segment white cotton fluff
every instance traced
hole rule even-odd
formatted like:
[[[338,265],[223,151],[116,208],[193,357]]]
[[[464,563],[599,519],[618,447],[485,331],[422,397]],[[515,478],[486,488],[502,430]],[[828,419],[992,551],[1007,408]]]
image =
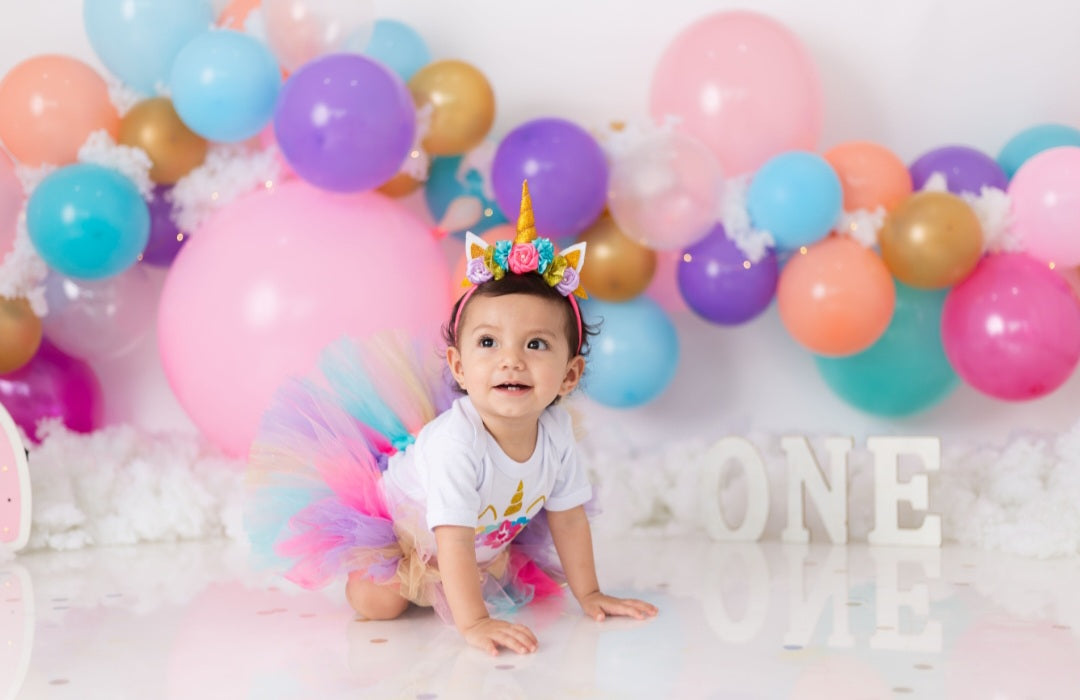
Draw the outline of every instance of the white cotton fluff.
[[[887,215],[884,207],[878,206],[874,210],[860,209],[842,212],[837,222],[836,229],[840,234],[847,236],[866,248],[872,248],[877,244],[878,234],[884,224]]]
[[[147,153],[141,148],[116,144],[105,130],[97,130],[90,135],[79,150],[78,157],[79,162],[89,163],[116,170],[129,179],[136,187],[144,199],[149,197],[154,186],[149,174],[153,164]]]
[[[775,241],[768,231],[753,229],[747,206],[747,194],[750,179],[746,176],[739,176],[725,181],[720,203],[721,213],[720,217],[726,235],[747,258],[752,263],[756,263],[763,259],[771,247],[775,247]]]
[[[25,206],[17,220],[15,236],[12,249],[0,262],[0,296],[10,298],[25,297],[36,315],[40,317],[44,316],[48,310],[45,295],[44,281],[48,273],[48,267],[44,261],[37,253],[29,237],[26,224]]]
[[[219,537],[242,539],[242,465],[207,448],[199,439],[182,435],[150,436],[130,426],[113,426],[89,434],[73,433],[55,421],[43,423],[38,433],[43,442],[31,450],[29,460],[32,488],[32,525],[28,549],[76,549],[93,545],[110,545],[173,541]]]
[[[178,181],[170,192],[174,203],[173,216],[175,222],[182,231],[193,232],[216,211],[228,205],[244,194],[260,188],[274,186],[281,174],[281,167],[276,147],[259,150],[240,145],[229,145],[216,144],[211,146],[203,163]]]

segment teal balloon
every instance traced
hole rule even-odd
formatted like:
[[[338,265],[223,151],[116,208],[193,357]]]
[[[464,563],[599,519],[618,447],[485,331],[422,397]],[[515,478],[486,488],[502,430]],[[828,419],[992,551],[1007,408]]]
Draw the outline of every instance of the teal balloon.
[[[247,34],[229,30],[214,30],[202,34],[192,40],[181,50],[173,64],[170,79],[173,104],[179,117],[192,131],[209,140],[221,142],[237,142],[257,135],[273,116],[281,83],[281,75],[276,59],[264,43]]]
[[[209,29],[215,20],[211,0],[83,0],[83,21],[86,33],[95,52],[110,72],[136,91],[145,95],[157,94],[159,86],[167,85],[174,58],[190,40]]]
[[[100,279],[116,275],[135,263],[147,244],[150,228],[150,218],[148,207],[135,186],[128,178],[113,170],[93,164],[75,164],[58,169],[46,177],[33,192],[27,204],[27,225],[30,239],[42,259],[52,268],[69,277],[85,279]]]
[[[614,303],[593,299],[581,304],[586,322],[600,325],[600,334],[592,339],[582,384],[584,392],[595,401],[613,407],[626,408],[641,405],[657,397],[670,383],[676,373],[679,357],[679,343],[675,328],[666,313],[648,297],[638,297],[628,302]]]
[[[895,310],[889,326],[880,339],[868,349],[858,354],[841,357],[816,356],[815,360],[820,374],[833,391],[852,406],[871,414],[896,417],[909,415],[931,407],[943,399],[958,385],[959,381],[944,352],[940,329],[942,310],[947,290],[920,290],[897,283]]]
[[[387,19],[380,19],[375,22],[373,33],[367,45],[363,50],[364,54],[383,63],[406,82],[418,71],[431,61],[431,54],[422,37],[411,27],[399,21]]]
[[[429,211],[436,223],[443,217],[452,201],[460,197],[475,197],[481,201],[483,214],[479,222],[467,229],[476,234],[480,234],[495,226],[508,222],[494,198],[485,197],[483,175],[474,168],[459,174],[459,168],[464,156],[435,157],[431,164],[428,177],[424,188],[425,198]],[[465,230],[449,232],[463,235]]]
[[[1010,180],[1023,163],[1040,152],[1060,146],[1080,146],[1080,130],[1066,125],[1049,123],[1034,126],[1020,132],[1009,140],[998,155],[997,161]]]

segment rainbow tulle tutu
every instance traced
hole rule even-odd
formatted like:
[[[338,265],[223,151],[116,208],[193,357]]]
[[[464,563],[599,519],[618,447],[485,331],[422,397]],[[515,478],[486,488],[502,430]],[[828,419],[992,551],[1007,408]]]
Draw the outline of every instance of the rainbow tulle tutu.
[[[304,588],[320,588],[355,571],[378,583],[399,585],[401,594],[416,604],[434,606],[444,618],[450,620],[434,560],[435,538],[425,525],[424,506],[399,493],[381,478],[390,457],[412,444],[413,438],[425,424],[449,407],[453,397],[440,358],[431,347],[424,349],[397,336],[382,335],[361,344],[345,338],[323,351],[316,376],[290,380],[279,389],[264,417],[251,451],[246,482],[245,526],[257,558]],[[521,531],[505,553],[484,566],[483,596],[493,612],[505,612],[539,597],[560,593],[562,575],[543,513]]]

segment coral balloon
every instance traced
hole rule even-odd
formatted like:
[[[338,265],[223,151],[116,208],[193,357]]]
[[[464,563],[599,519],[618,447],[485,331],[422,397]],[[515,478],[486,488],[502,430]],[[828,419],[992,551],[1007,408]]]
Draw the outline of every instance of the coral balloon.
[[[13,248],[19,215],[25,199],[21,183],[14,171],[14,165],[6,153],[0,150],[0,263]]]
[[[779,313],[784,326],[796,341],[816,354],[831,356],[850,355],[867,349],[879,339],[888,327],[895,306],[895,290],[892,278],[881,259],[874,253],[847,237],[830,237],[793,256],[781,271],[777,293]]]
[[[951,363],[963,380],[976,389],[995,398],[1010,400],[1033,399],[1051,392],[1068,379],[1080,359],[1080,305],[1070,286],[1046,264],[1022,253],[990,255],[982,260],[971,275],[952,290],[945,301],[942,322],[944,348]]]
[[[374,3],[370,0],[262,0],[267,42],[281,64],[290,72],[317,58],[343,49],[348,45],[366,46],[374,27]]]
[[[159,97],[143,101],[135,105],[121,120],[118,140],[120,144],[140,148],[148,154],[152,164],[149,176],[155,183],[172,184],[203,163],[208,149],[208,142],[190,130],[180,119],[168,98]]]
[[[656,267],[656,252],[641,245],[625,235],[610,216],[601,216],[597,221],[578,237],[577,241],[587,243],[587,263],[581,271],[581,282],[590,295],[606,301],[618,302],[630,300],[642,293],[651,283]]]
[[[1064,146],[1044,151],[1034,156],[1020,167],[1009,186],[1015,234],[1026,252],[1038,259],[1066,266],[1080,265],[1080,170],[1080,147]]]
[[[161,298],[158,324],[160,353],[167,378],[185,410],[209,438],[233,455],[245,455],[263,410],[278,385],[288,376],[307,374],[322,347],[344,334],[361,336],[396,327],[433,342],[449,309],[447,268],[442,253],[425,224],[392,200],[373,192],[341,196],[321,191],[298,180],[243,196],[215,216],[189,240],[169,270]]]
[[[110,100],[105,80],[88,65],[74,58],[56,55],[41,55],[24,60],[9,71],[0,82],[0,139],[14,158],[28,166],[35,167],[43,164],[64,165],[75,161],[79,150],[91,133],[103,129],[115,140],[119,126],[119,115]]]
[[[640,138],[612,156],[608,193],[608,205],[613,219],[628,237],[657,250],[669,250],[682,248],[704,237],[715,223],[723,182],[723,173],[715,157],[701,141],[689,135],[672,131],[659,131]]]
[[[11,299],[0,296],[0,374],[15,371],[28,363],[38,350],[42,340],[42,322],[32,311],[26,299],[20,298]]]
[[[924,289],[938,289],[953,285],[965,278],[980,260],[983,248],[983,236],[980,222],[970,206],[957,196],[945,192],[923,191],[911,196],[890,213],[878,235],[882,256],[888,269],[901,281],[911,286]]]
[[[655,70],[650,87],[651,113],[658,124],[671,115],[681,118],[679,128],[703,141],[717,156],[725,172],[735,175],[754,171],[769,158],[787,150],[814,150],[820,135],[822,120],[822,98],[818,75],[812,59],[798,38],[780,23],[763,15],[747,11],[717,12],[698,21],[679,34],[666,49]]]
[[[678,266],[678,281],[680,293],[690,308],[701,317],[711,322],[726,325],[740,324],[757,316],[768,307],[775,294],[779,272],[775,251],[771,249],[757,262],[753,262],[728,238],[722,224],[717,224],[708,236],[685,250]]]
[[[52,270],[45,282],[45,294],[49,311],[43,322],[46,335],[58,348],[75,357],[90,360],[103,360],[121,356],[131,351],[144,338],[151,327],[156,308],[157,290],[147,271],[140,266],[134,266],[116,276],[96,281],[70,279]]]
[[[221,11],[217,18],[217,24],[222,27],[243,30],[250,14],[261,6],[262,0],[231,0]]]
[[[96,376],[87,363],[65,354],[46,340],[41,345],[37,353],[26,365],[12,373],[0,375],[0,401],[15,421],[31,439],[36,441],[37,422],[45,418],[59,418],[66,427],[75,431],[89,433],[101,426],[103,411],[102,389]]]
[[[841,183],[843,194],[843,209],[848,212],[862,209],[871,211],[881,206],[887,211],[893,209],[912,193],[913,188],[911,176],[905,164],[890,150],[876,143],[861,141],[853,141],[837,145],[824,154],[825,159],[837,173]]]
[[[428,64],[413,75],[407,84],[418,110],[429,104],[432,111],[430,125],[422,143],[423,148],[431,155],[454,155],[464,153],[482,142],[493,124],[495,113],[495,102],[493,90],[485,75],[471,64],[458,60],[444,60]]]

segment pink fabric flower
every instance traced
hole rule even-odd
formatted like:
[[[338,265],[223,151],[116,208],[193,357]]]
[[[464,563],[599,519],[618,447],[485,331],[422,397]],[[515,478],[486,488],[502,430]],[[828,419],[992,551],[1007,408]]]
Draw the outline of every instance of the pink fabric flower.
[[[524,274],[538,270],[539,258],[537,250],[531,243],[527,244],[514,244],[511,250],[508,261],[511,272],[515,274]]]

